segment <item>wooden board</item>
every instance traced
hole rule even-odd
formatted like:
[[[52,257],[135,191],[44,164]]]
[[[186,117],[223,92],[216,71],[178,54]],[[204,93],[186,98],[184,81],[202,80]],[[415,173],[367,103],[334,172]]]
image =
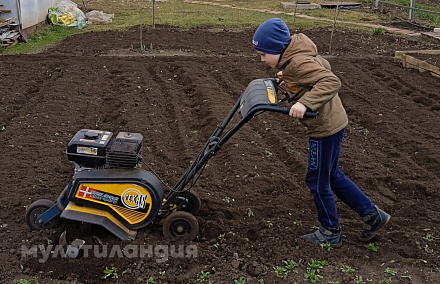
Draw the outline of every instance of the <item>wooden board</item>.
[[[427,62],[417,59],[414,57],[407,54],[430,54],[435,55],[440,54],[440,50],[415,50],[411,51],[395,51],[395,58],[401,61],[402,67],[412,69],[417,69],[421,72],[429,71],[433,75],[440,78],[440,68],[436,66],[432,65]]]

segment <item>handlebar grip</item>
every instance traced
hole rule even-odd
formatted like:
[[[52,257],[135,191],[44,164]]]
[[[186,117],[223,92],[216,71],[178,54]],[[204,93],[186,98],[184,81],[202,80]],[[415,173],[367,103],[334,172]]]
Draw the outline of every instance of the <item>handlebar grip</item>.
[[[307,110],[304,114],[303,118],[317,118],[319,114],[318,112],[308,111]],[[281,113],[289,115],[290,109],[291,108],[287,108],[283,107],[278,109],[281,109]]]
[[[307,110],[304,114],[304,118],[317,118],[318,116],[318,112],[308,111]]]

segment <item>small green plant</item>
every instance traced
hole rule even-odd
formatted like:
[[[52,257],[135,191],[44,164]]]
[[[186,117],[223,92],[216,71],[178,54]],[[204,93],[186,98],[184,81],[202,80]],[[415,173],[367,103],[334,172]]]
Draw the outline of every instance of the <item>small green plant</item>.
[[[220,249],[221,244],[224,242],[225,238],[225,234],[220,234],[217,238],[218,241],[211,246],[216,250]]]
[[[320,281],[323,277],[324,276],[319,275],[317,271],[315,270],[310,270],[308,269],[306,273],[304,275],[304,279],[312,283],[316,283]]]
[[[365,284],[365,281],[364,281],[362,276],[356,276],[355,279],[355,284]]]
[[[434,235],[428,233],[428,235],[427,233],[425,237],[422,238],[430,242],[434,240],[434,238],[435,240]]]
[[[102,279],[113,278],[118,278],[119,276],[117,271],[119,270],[115,267],[110,268],[106,267],[103,272],[104,274],[104,276],[102,276]]]
[[[282,278],[284,278],[287,274],[288,273],[286,268],[279,266],[275,266],[274,269],[274,271],[277,277]]]
[[[369,130],[367,129],[363,129],[359,131],[366,137],[370,134]]]
[[[246,282],[244,278],[243,277],[239,277],[241,278],[234,280],[234,284],[246,284]]]
[[[197,282],[204,282],[208,280],[210,274],[211,273],[207,271],[205,272],[206,271],[201,271],[201,272],[197,274]]]
[[[218,243],[214,243],[212,246],[214,250],[216,250],[220,249],[220,244]]]
[[[351,266],[346,265],[342,265],[340,269],[343,272],[348,274],[351,273],[355,272],[355,268],[354,270]]]
[[[269,220],[267,221],[266,222],[266,223],[269,228],[273,227],[273,222]]]
[[[247,216],[250,217],[254,216],[254,215],[253,211],[249,208],[247,210]]]
[[[217,238],[220,244],[224,242],[225,238],[225,234],[223,233],[224,234],[219,234],[218,238]]]
[[[306,273],[304,274],[304,278],[305,280],[313,283],[317,283],[321,278],[322,280],[323,276],[319,275],[320,270],[325,266],[328,265],[328,262],[324,260],[325,261],[318,261],[311,259],[313,260],[309,263],[307,265]]]
[[[374,243],[370,243],[364,246],[369,250],[374,251],[372,252],[377,252],[378,250],[378,246]]]
[[[285,264],[284,268],[286,269],[288,273],[293,272],[297,273],[298,272],[294,269],[298,267],[298,264],[293,260],[285,260],[283,263]]]
[[[392,282],[392,278],[390,277],[386,278],[385,278],[379,281],[381,282],[378,283],[383,284],[391,284]]]
[[[36,277],[32,277],[34,278],[26,279],[20,279],[13,283],[18,284],[35,284],[39,283],[38,278]]]
[[[157,277],[153,276],[150,276],[146,281],[147,284],[155,284],[157,280]]]
[[[388,274],[389,275],[394,276],[398,273],[396,271],[392,269],[387,267],[384,272]]]
[[[283,261],[284,267],[280,266],[274,266],[274,271],[277,277],[282,278],[282,279],[286,277],[288,273],[294,272],[297,273],[299,272],[295,269],[296,267],[297,269],[298,265],[294,260],[285,260]]]
[[[221,200],[224,202],[230,204],[228,203],[232,203],[230,202],[235,200],[233,199],[232,199],[229,197],[225,197]]]
[[[386,31],[384,30],[386,29],[382,28],[378,27],[380,28],[376,28],[373,30],[373,34],[376,35],[381,35]]]
[[[423,248],[425,252],[429,253],[433,253],[434,250],[430,248],[429,249],[429,245],[425,245],[425,247]]]
[[[150,48],[149,46],[151,52],[153,49],[153,45],[154,44],[150,43]]]
[[[320,246],[328,251],[330,251],[334,248],[328,243],[321,243]]]

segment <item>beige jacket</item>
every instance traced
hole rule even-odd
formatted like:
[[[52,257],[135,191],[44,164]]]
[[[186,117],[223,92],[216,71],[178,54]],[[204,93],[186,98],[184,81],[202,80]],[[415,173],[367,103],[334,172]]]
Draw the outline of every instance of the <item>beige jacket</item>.
[[[297,101],[314,111],[318,111],[319,115],[317,119],[307,118],[302,119],[301,123],[306,126],[310,137],[320,138],[329,136],[334,134],[345,128],[348,123],[348,119],[338,93],[341,86],[341,82],[337,76],[331,72],[331,68],[329,62],[318,54],[316,45],[305,34],[294,34],[291,38],[291,42],[283,54],[277,67],[283,71],[283,79],[291,96],[292,100]]]

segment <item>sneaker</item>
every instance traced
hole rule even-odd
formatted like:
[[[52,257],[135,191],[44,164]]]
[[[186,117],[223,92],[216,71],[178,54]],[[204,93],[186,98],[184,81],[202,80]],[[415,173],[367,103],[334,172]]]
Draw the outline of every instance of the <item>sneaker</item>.
[[[371,212],[367,215],[361,218],[363,219],[364,225],[363,231],[359,235],[358,239],[363,242],[367,242],[371,240],[376,234],[376,232],[390,220],[391,216],[382,210],[375,206]]]
[[[327,244],[334,248],[340,247],[342,244],[341,231],[339,228],[337,232],[333,232],[327,229],[322,226],[321,225],[319,229],[313,233],[307,234],[299,237],[309,242],[313,242],[319,244]]]

